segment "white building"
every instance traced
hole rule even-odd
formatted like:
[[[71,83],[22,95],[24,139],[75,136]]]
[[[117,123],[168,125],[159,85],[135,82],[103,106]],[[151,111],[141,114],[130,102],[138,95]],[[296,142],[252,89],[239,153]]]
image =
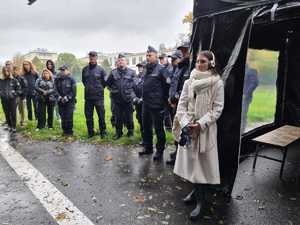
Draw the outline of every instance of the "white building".
[[[54,52],[51,52],[46,49],[42,48],[38,48],[24,55],[24,59],[32,61],[35,57],[39,58],[41,61],[45,63],[48,60],[56,61],[58,57],[58,54]]]

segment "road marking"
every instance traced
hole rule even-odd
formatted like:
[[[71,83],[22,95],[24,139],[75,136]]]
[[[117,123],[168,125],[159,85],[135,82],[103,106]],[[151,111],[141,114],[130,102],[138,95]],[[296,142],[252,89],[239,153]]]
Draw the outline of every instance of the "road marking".
[[[0,153],[3,157],[14,170],[23,181],[25,184],[31,191],[36,198],[40,201],[43,206],[59,225],[94,225],[69,199],[65,196],[47,179],[31,164],[19,153],[15,149],[9,145],[8,140],[9,139],[8,134],[4,133],[0,130]]]

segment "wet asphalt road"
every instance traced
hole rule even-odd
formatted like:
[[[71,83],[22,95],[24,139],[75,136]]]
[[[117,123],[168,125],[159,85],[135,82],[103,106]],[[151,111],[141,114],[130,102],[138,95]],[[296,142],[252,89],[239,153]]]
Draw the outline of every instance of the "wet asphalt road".
[[[171,168],[162,163],[154,163],[151,157],[139,157],[137,152],[141,149],[137,146],[126,147],[122,146],[96,145],[83,144],[78,142],[71,143],[39,142],[28,140],[19,136],[11,138],[11,144],[37,169],[66,196],[95,224],[114,225],[153,225],[158,224],[181,225],[197,224],[212,225],[222,224],[261,225],[300,225],[300,182],[300,155],[299,146],[295,145],[289,153],[288,161],[293,163],[288,163],[285,173],[287,182],[281,182],[278,177],[279,171],[278,163],[262,159],[258,160],[256,173],[252,172],[252,158],[247,159],[241,164],[233,194],[233,199],[229,204],[225,203],[222,198],[215,197],[212,192],[208,198],[210,203],[204,211],[204,215],[197,223],[193,223],[188,220],[188,214],[194,206],[185,206],[180,200],[191,190],[191,186],[173,175]],[[0,225],[18,225],[57,224],[1,156],[0,157]],[[0,130],[0,138],[4,131]],[[273,150],[268,154],[274,154]],[[164,159],[167,159],[167,151]]]

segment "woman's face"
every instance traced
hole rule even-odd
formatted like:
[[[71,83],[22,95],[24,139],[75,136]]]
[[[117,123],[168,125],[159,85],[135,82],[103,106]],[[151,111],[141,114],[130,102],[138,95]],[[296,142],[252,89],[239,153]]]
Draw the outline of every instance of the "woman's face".
[[[7,78],[10,76],[10,72],[8,68],[5,68],[3,72],[4,72],[4,77]]]
[[[28,62],[24,62],[23,65],[25,71],[28,72],[29,72],[31,68],[30,69],[30,64]]]
[[[44,71],[43,74],[44,79],[46,80],[50,80],[50,75],[48,71]]]
[[[197,59],[196,64],[197,71],[198,70],[202,72],[208,71],[209,69],[209,60],[204,56],[200,54]]]
[[[48,62],[47,64],[47,68],[50,70],[54,69],[53,68],[53,66],[51,62]]]

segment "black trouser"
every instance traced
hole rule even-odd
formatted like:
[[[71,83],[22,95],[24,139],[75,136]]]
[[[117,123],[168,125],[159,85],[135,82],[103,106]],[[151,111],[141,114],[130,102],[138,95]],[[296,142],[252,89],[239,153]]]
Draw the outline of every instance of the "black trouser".
[[[116,130],[117,134],[122,134],[123,125],[127,127],[128,132],[133,132],[134,128],[133,117],[133,106],[131,103],[121,102],[122,103],[115,101],[114,102],[116,122]]]
[[[116,125],[115,110],[115,105],[114,100],[112,96],[110,96],[110,102],[111,116],[110,120],[111,122],[112,127],[115,127]]]
[[[85,103],[85,111],[86,123],[89,135],[94,133],[94,121],[93,119],[94,109],[95,107],[98,117],[99,128],[100,132],[102,132],[106,130],[105,116],[104,99],[100,100],[86,100]]]
[[[58,104],[59,114],[61,118],[61,126],[63,130],[63,133],[67,135],[72,135],[73,133],[73,115],[75,107],[75,103],[73,102],[69,102],[64,104],[60,103]]]
[[[155,131],[157,139],[157,142],[156,147],[157,151],[164,151],[165,147],[166,139],[163,120],[164,122],[164,109],[152,109],[147,106],[144,103],[143,108],[143,118],[144,134],[144,138],[143,140],[146,150],[152,150],[153,146],[153,133],[152,131],[154,126]]]
[[[136,106],[136,119],[138,120],[140,128],[140,131],[142,139],[143,139],[143,136],[144,130],[142,116],[143,112],[142,114],[143,111],[142,110],[143,105],[141,104],[137,105]]]
[[[9,99],[5,98],[1,98],[2,105],[6,120],[9,128],[11,128],[15,129],[16,127],[16,118],[17,102],[16,98]]]
[[[164,118],[164,124],[166,128],[171,129],[172,129],[172,127],[174,116],[172,111],[173,111],[171,107],[169,106],[168,105],[165,109]]]
[[[32,106],[33,104],[34,116],[35,114],[35,119],[37,119],[37,102],[35,96],[31,95],[29,95],[26,97],[26,101],[28,116],[28,120],[32,120]]]
[[[49,99],[39,99],[37,102],[37,107],[38,123],[37,128],[41,129],[45,127],[46,121],[46,114],[47,116],[47,122],[48,128],[52,128],[53,126],[53,118],[55,102],[53,101],[49,101]]]

